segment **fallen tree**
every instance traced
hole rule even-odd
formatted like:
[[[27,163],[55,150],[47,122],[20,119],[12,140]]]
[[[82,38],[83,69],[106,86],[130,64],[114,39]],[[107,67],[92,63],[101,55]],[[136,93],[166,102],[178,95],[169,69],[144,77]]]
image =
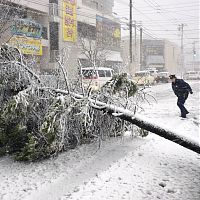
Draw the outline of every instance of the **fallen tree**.
[[[200,154],[200,145],[198,141],[194,141],[190,139],[173,132],[169,130],[167,130],[157,125],[147,121],[139,117],[133,112],[129,110],[115,106],[116,105],[107,104],[96,100],[90,99],[89,99],[91,103],[90,105],[94,108],[98,110],[104,111],[110,115],[112,115],[121,119],[129,122],[139,127],[162,137],[178,144],[182,146],[195,152]],[[75,94],[76,93],[71,93],[71,95],[75,97],[80,99],[85,98],[81,95]],[[55,90],[56,92],[65,94],[69,94],[68,92],[60,90]]]
[[[137,109],[140,108],[138,101],[146,99],[147,94],[139,90],[135,84],[127,79],[125,74],[116,76],[98,92],[92,92],[89,86],[86,90],[78,80],[78,83],[82,86],[75,86],[68,82],[68,78],[62,62],[58,59],[58,65],[59,69],[57,78],[59,82],[51,87],[45,82],[40,80],[38,76],[30,69],[20,52],[15,48],[7,46],[2,46],[0,54],[0,145],[0,154],[4,155],[7,154],[14,155],[16,160],[22,160],[33,161],[50,157],[56,155],[60,152],[72,147],[73,148],[87,140],[89,142],[96,140],[100,141],[112,136],[121,135],[127,130],[130,130],[132,123],[144,130],[150,131],[175,142],[187,148],[199,153],[199,145],[195,142],[188,140],[160,127],[154,125],[146,120],[143,120],[136,115]]]

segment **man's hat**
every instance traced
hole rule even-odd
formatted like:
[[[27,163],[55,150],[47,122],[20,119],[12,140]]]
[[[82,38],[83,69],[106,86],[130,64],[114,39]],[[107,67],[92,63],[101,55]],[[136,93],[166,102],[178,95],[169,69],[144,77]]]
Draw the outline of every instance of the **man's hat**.
[[[169,78],[172,79],[177,77],[174,75],[170,75]]]

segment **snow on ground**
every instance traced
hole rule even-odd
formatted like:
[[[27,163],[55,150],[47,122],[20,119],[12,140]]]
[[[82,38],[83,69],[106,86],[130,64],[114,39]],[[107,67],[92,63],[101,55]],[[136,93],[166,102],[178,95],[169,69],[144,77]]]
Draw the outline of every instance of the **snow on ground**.
[[[27,164],[15,162],[10,158],[6,157],[0,158],[0,200],[64,200],[68,199],[77,200],[108,200],[119,200],[123,199],[128,200],[140,200],[145,199],[152,200],[156,199],[171,200],[200,200],[200,155],[199,155],[176,144],[159,137],[152,134],[145,138],[131,138],[130,136],[122,138],[111,138],[110,140],[103,142],[100,150],[98,150],[98,144],[83,145],[76,149],[60,154],[57,158],[36,163]],[[159,125],[168,127],[171,130],[177,132],[195,140],[199,140],[199,82],[194,81],[190,83],[195,94],[189,96],[186,106],[190,112],[186,120],[179,119],[179,110],[176,104],[177,97],[173,94],[170,84],[159,85],[146,89],[150,92],[157,98],[157,103],[145,104],[145,110],[139,115]]]
[[[145,199],[150,200],[158,199],[167,200],[200,200],[200,168],[199,164],[200,160],[200,156],[194,153],[176,145],[157,136],[153,136],[151,140],[139,149],[130,153],[129,155],[112,165],[107,171],[100,173],[97,177],[93,178],[88,182],[78,187],[73,191],[68,193],[61,198],[61,200],[68,200],[66,199],[75,200],[123,200],[121,199],[130,200],[141,200]]]
[[[180,111],[177,105],[177,98],[174,94],[171,87],[171,83],[163,85],[159,85],[145,90],[157,99],[157,103],[152,99],[148,101],[152,104],[144,104],[144,110],[137,116],[143,117],[143,119],[147,119],[148,121],[167,129],[189,138],[196,141],[200,141],[200,134],[199,130],[200,118],[200,95],[199,97],[200,91],[200,81],[193,81],[189,83],[192,88],[194,93],[190,95],[186,101],[185,106],[190,113],[187,115],[187,119],[183,120],[180,116]]]
[[[64,195],[68,191],[73,190],[77,185],[82,184],[100,172],[108,169],[113,163],[126,156],[130,152],[147,142],[141,138],[129,138],[113,138],[103,143],[100,150],[98,144],[83,145],[73,150],[60,154],[57,158],[50,160],[46,160],[42,162],[26,164],[14,161],[8,157],[0,158],[0,200],[20,200],[24,199],[43,200],[56,200],[60,196]]]

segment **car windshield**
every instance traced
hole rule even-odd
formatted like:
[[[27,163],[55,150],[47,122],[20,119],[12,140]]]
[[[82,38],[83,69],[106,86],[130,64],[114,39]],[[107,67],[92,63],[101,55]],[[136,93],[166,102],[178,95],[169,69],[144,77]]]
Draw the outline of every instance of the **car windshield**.
[[[97,77],[97,72],[96,71],[91,69],[92,70],[87,70],[83,69],[82,72],[83,77],[86,78],[90,78]]]
[[[106,73],[106,77],[112,77],[112,75],[110,70],[106,70],[105,73]]]
[[[134,76],[139,77],[146,76],[148,74],[143,72],[139,72],[134,74],[136,75]]]
[[[98,73],[99,77],[106,77],[106,75],[105,70],[98,70]]]
[[[168,74],[168,72],[160,72],[159,75],[162,75],[167,76]]]

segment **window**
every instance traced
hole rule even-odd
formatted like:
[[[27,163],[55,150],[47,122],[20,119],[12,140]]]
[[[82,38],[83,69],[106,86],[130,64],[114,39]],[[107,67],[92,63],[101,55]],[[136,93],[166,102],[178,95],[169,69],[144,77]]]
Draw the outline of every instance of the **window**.
[[[42,38],[48,40],[48,34],[47,27],[42,27]]]
[[[79,36],[80,37],[86,38],[94,40],[96,39],[96,27],[79,21],[77,23],[77,28]]]
[[[83,77],[89,79],[97,77],[97,72],[93,70],[84,70],[83,68],[82,73]]]
[[[103,70],[98,70],[99,77],[106,77],[105,71]]]
[[[49,3],[53,3],[58,4],[58,0],[49,0]]]
[[[106,70],[105,73],[106,73],[106,77],[112,77],[112,75],[110,70]]]
[[[145,73],[141,72],[142,73],[135,73],[135,76],[138,77],[142,77],[147,75],[149,74]]]
[[[99,5],[97,0],[82,0],[82,3],[87,6],[94,9],[98,10]]]
[[[58,4],[54,3],[50,3],[49,6],[49,15],[52,16],[58,16]]]

